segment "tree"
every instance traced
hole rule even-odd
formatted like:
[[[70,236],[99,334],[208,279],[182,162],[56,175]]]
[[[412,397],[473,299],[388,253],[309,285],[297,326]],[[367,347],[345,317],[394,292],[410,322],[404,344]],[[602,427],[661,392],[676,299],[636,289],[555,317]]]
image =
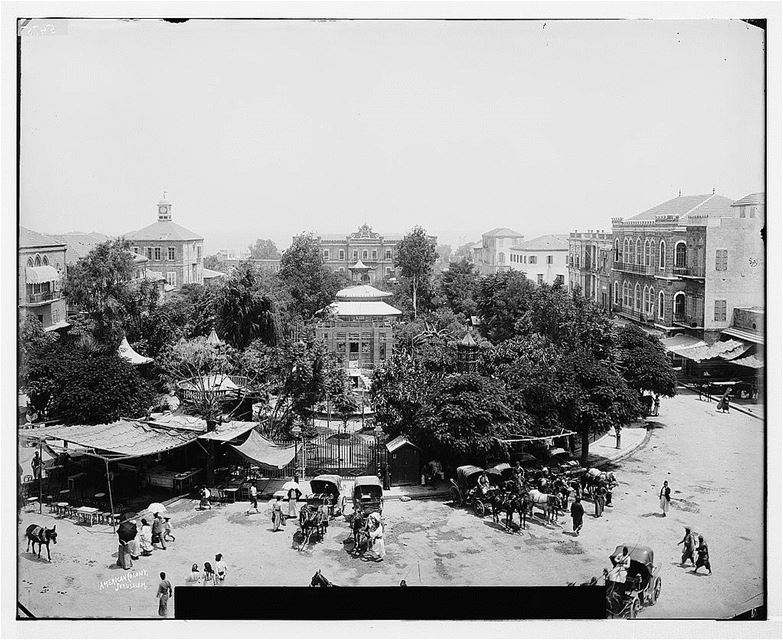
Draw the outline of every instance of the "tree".
[[[142,318],[153,311],[158,301],[157,285],[145,278],[136,279],[133,255],[129,250],[129,242],[117,238],[99,244],[69,269],[63,292],[71,304],[76,306],[88,316],[93,334],[99,342],[118,344],[125,332],[131,341],[141,336]]]
[[[533,295],[535,288],[532,282],[519,272],[511,270],[483,277],[479,282],[476,300],[481,322],[480,330],[483,335],[491,341],[496,343],[512,337],[516,334],[516,323],[521,318],[531,309]]]
[[[289,290],[293,300],[295,312],[305,319],[309,319],[317,312],[333,301],[335,295],[343,283],[339,276],[324,265],[317,237],[311,234],[300,234],[294,238],[292,245],[283,253],[278,277]]]
[[[217,289],[214,296],[214,309],[217,328],[227,341],[237,348],[243,349],[256,339],[261,339],[270,346],[280,342],[282,330],[274,277],[258,268],[250,262],[246,261],[239,264],[230,276]]]
[[[437,282],[437,290],[451,310],[457,314],[461,313],[467,318],[477,314],[478,307],[475,299],[478,289],[479,277],[473,264],[463,257],[459,262],[451,262],[448,269],[439,274]]]
[[[353,392],[346,378],[345,382],[334,395],[330,395],[329,400],[337,418],[342,422],[344,431],[347,431],[347,424],[350,419],[359,409],[359,405]]]
[[[63,344],[59,342],[36,350],[29,359],[28,387],[32,403],[39,411],[46,409],[51,417],[56,418],[67,424],[98,424],[114,422],[122,417],[139,417],[145,415],[154,403],[154,390],[135,368],[116,353],[105,349],[91,349],[82,347],[77,343]]]
[[[641,393],[647,389],[655,394],[672,397],[676,394],[676,377],[663,346],[658,338],[648,334],[636,325],[626,325],[615,332],[616,357],[620,372],[630,387]]]
[[[203,266],[206,269],[223,272],[227,272],[226,266],[219,258],[217,254],[213,254],[204,257]]]
[[[254,244],[253,244],[248,247],[250,251],[250,257],[254,259],[277,259],[281,257],[280,252],[273,241],[270,239],[257,239]]]
[[[397,244],[394,261],[395,267],[400,269],[403,277],[409,279],[412,292],[414,318],[417,314],[417,295],[420,288],[425,287],[428,283],[437,257],[434,240],[428,237],[423,227],[417,226]]]
[[[462,259],[467,259],[468,261],[472,261],[473,252],[472,248],[475,243],[469,242],[459,246],[457,249],[456,249],[451,257],[452,261],[458,261]]]

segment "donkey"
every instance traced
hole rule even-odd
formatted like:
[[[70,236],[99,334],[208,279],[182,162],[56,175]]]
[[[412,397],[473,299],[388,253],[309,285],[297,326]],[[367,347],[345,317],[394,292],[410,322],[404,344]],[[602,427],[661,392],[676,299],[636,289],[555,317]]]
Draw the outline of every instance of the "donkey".
[[[27,551],[30,551],[30,546],[32,543],[32,553],[35,553],[35,543],[39,545],[37,557],[40,559],[41,555],[41,546],[46,545],[48,558],[51,563],[50,542],[57,543],[56,524],[50,529],[33,524],[26,529],[27,545]]]
[[[322,574],[319,568],[313,576],[311,580],[310,587],[335,587],[339,586],[330,581],[324,576]]]

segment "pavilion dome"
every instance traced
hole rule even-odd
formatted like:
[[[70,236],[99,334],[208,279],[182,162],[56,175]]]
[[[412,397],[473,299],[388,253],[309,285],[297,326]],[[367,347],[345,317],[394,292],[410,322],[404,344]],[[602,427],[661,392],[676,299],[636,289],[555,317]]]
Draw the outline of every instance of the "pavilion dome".
[[[345,288],[337,292],[336,297],[337,301],[375,301],[390,297],[394,294],[382,291],[370,285],[364,284]]]

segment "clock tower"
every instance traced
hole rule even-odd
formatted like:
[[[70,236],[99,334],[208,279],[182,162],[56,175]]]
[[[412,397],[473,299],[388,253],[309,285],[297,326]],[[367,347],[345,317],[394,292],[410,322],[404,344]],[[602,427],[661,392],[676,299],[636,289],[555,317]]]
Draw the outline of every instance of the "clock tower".
[[[172,221],[172,204],[166,200],[164,191],[164,196],[162,200],[158,203],[158,221],[163,222]]]

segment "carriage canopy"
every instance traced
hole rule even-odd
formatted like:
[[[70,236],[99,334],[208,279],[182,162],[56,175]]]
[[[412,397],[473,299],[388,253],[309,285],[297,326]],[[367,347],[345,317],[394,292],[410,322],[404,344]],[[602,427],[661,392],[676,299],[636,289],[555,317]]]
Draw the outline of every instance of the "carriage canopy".
[[[320,475],[310,480],[310,486],[314,494],[330,494],[334,496],[333,505],[339,497],[342,488],[340,476],[334,475]]]
[[[379,478],[375,476],[360,476],[356,478],[354,486],[354,496],[357,497],[378,497],[382,496],[383,490],[383,486]]]
[[[500,463],[486,470],[489,475],[500,475],[504,479],[510,479],[513,475],[514,471],[510,464],[503,462],[505,463]]]
[[[644,546],[625,544],[617,545],[612,557],[622,554],[624,547],[628,548],[630,557],[632,563],[637,563],[643,566],[651,573],[653,572],[654,552],[650,547]]]

